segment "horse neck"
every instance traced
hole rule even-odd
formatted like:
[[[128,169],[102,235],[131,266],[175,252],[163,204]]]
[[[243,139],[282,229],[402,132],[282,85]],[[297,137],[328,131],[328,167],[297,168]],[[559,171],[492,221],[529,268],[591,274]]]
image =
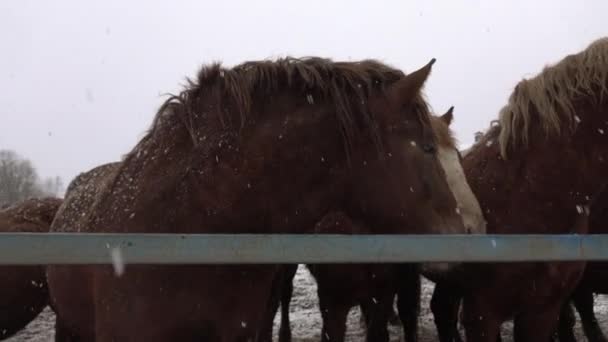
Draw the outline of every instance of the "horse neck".
[[[587,228],[577,224],[577,216],[588,213],[586,207],[605,182],[603,175],[608,171],[608,145],[604,142],[600,145],[590,131],[594,130],[597,136],[597,129],[591,123],[579,126],[573,137],[548,140],[537,138],[531,140],[529,146],[512,152],[507,161],[501,157],[498,144],[490,137],[483,140],[465,159],[463,164],[470,185],[479,201],[488,224],[488,233],[565,233]],[[539,133],[531,136],[543,136]]]
[[[321,125],[316,129],[293,127],[287,130],[282,129],[285,118],[276,118],[268,121],[236,143],[239,147],[234,149],[224,146],[216,151],[218,157],[212,157],[209,174],[190,180],[200,185],[198,194],[202,207],[209,208],[210,212],[206,219],[212,226],[223,227],[229,222],[231,229],[243,229],[249,232],[257,232],[298,233],[310,231],[318,219],[330,209],[335,207],[341,196],[345,163],[342,143],[335,131],[335,126]]]
[[[209,131],[204,142],[195,146],[191,143],[186,133],[175,143],[163,147],[155,146],[153,139],[146,148],[145,164],[129,159],[115,182],[117,188],[129,194],[124,201],[120,190],[114,197],[113,220],[119,220],[127,223],[131,231],[141,228],[161,232],[170,227],[182,233],[216,233],[303,232],[313,229],[315,221],[337,203],[339,197],[341,180],[335,177],[345,165],[342,142],[333,125],[317,125],[316,130],[309,127],[294,127],[284,130],[279,128],[284,125],[285,118],[271,117],[242,134],[228,134],[224,131]],[[145,215],[138,223],[139,215]]]

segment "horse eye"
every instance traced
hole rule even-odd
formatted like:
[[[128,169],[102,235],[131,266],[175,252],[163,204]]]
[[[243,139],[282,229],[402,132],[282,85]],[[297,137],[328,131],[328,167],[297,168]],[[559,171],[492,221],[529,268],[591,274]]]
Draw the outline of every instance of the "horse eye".
[[[422,145],[422,150],[426,153],[435,153],[436,151],[436,147],[432,144],[427,143]]]

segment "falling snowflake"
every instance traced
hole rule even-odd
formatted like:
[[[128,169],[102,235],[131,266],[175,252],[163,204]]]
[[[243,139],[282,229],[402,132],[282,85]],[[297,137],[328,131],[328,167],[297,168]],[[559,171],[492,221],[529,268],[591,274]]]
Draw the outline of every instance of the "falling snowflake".
[[[122,276],[124,274],[125,266],[124,259],[122,254],[122,250],[118,247],[115,247],[110,250],[110,255],[112,260],[112,264],[114,271],[115,275],[118,277]]]

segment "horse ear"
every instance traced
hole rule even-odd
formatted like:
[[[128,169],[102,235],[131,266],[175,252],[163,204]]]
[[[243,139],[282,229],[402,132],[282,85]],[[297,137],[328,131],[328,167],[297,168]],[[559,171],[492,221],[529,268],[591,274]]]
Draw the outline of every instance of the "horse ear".
[[[453,120],[453,111],[454,107],[452,105],[445,114],[441,115],[440,119],[449,126]]]
[[[424,84],[429,75],[431,71],[432,65],[435,63],[436,59],[434,58],[423,67],[416,71],[412,73],[407,75],[402,79],[393,85],[393,93],[394,97],[403,103],[408,103],[417,95]]]

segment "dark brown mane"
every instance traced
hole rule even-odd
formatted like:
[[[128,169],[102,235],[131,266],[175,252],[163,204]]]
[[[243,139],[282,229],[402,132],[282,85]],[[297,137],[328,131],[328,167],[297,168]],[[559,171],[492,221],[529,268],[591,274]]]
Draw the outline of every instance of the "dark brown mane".
[[[199,114],[201,97],[213,95],[223,107],[217,118],[224,128],[243,128],[249,120],[252,106],[257,101],[262,101],[275,94],[288,91],[295,97],[312,105],[318,102],[325,102],[333,105],[340,125],[339,129],[348,148],[358,129],[366,129],[376,144],[380,146],[376,123],[367,107],[369,97],[373,91],[381,91],[388,85],[403,77],[403,72],[373,60],[366,60],[358,62],[334,62],[328,59],[313,57],[300,59],[288,57],[274,61],[257,61],[240,64],[230,69],[224,68],[218,63],[203,67],[195,80],[188,80],[188,84],[181,93],[171,96],[160,108],[154,120],[150,131],[154,132],[158,126],[176,116],[186,127],[195,145],[200,142],[198,128],[193,124]],[[428,110],[425,102],[420,95],[415,103],[421,113],[428,114]]]

